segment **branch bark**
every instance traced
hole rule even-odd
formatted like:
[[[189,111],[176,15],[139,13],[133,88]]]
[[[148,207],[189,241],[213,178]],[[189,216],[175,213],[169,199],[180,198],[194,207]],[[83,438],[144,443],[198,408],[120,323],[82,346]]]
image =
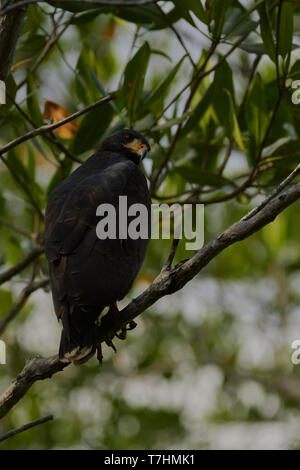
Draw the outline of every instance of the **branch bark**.
[[[289,189],[271,200],[249,219],[242,219],[234,224],[188,259],[179,263],[172,269],[163,269],[151,285],[127,306],[112,320],[107,314],[102,320],[98,332],[98,343],[114,337],[115,333],[164,296],[172,294],[182,288],[192,279],[214,258],[223,250],[236,243],[243,240],[274,220],[284,210],[300,198],[300,183],[296,183]],[[48,358],[36,357],[30,361],[0,398],[0,418],[6,415],[9,411],[26,393],[31,386],[38,380],[43,380],[64,369],[69,364],[60,362],[57,355]]]
[[[16,429],[14,429],[0,436],[0,442],[1,442],[7,439],[25,431],[31,428],[49,421],[53,419],[53,416],[54,415],[50,414],[48,415],[30,422]]]
[[[7,8],[11,7],[11,11],[4,13],[0,12],[0,35],[0,80],[5,81],[9,74],[13,59],[18,38],[22,28],[27,7],[23,5],[19,7],[14,6],[16,0],[8,0],[7,4]],[[0,0],[1,6],[3,2]]]

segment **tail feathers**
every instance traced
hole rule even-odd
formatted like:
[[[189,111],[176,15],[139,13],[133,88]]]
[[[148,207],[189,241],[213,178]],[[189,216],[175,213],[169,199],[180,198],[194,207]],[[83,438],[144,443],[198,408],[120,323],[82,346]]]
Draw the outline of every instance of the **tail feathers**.
[[[67,325],[64,317],[63,322],[63,328],[61,336],[59,351],[59,358],[61,362],[73,362],[79,364],[86,362],[96,351],[96,334],[97,328],[95,322],[89,322],[83,326],[82,322],[80,326],[69,320],[73,315],[68,315],[69,319],[68,324]]]

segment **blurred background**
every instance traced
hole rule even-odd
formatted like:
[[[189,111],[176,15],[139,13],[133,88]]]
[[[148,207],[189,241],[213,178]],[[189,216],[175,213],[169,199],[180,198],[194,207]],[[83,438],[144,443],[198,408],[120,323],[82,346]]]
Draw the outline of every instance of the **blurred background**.
[[[35,383],[26,395],[0,423],[0,434],[52,412],[55,420],[0,443],[1,449],[297,449],[300,445],[300,366],[292,363],[292,342],[300,338],[300,271],[299,202],[279,216],[274,222],[246,240],[234,245],[219,255],[181,291],[160,300],[137,319],[138,327],[129,333],[126,341],[116,340],[117,353],[104,346],[104,362],[100,369],[95,358],[79,367],[72,365],[49,379]],[[43,4],[31,6],[20,38],[13,69],[14,83],[28,82],[16,91],[15,100],[28,112],[37,124],[45,109],[45,101],[56,103],[66,111],[72,112],[100,98],[105,92],[117,89],[128,61],[147,41],[152,52],[145,80],[145,89],[154,91],[186,53],[171,29],[146,27],[123,14],[65,11]],[[7,365],[0,365],[0,392],[4,391],[30,358],[36,355],[48,356],[57,353],[60,334],[52,303],[51,294],[47,288],[35,292],[1,336],[7,347]],[[0,171],[0,254],[2,264],[16,264],[32,246],[32,240],[3,223],[4,219],[31,234],[40,222],[6,167],[1,162]],[[205,244],[245,214],[263,198],[262,188],[267,192],[295,166],[299,156],[295,151],[290,160],[271,170],[260,185],[230,201],[205,206]],[[20,162],[37,185],[30,186],[43,207],[62,167],[66,173],[77,166],[59,167],[62,158],[59,152],[39,138],[13,151],[7,159],[21,172]],[[228,142],[215,117],[206,114],[197,131],[176,147],[174,159],[179,161],[194,151],[193,158],[214,154],[216,166],[224,157]],[[153,155],[145,164],[145,171],[151,178],[155,156],[161,158],[160,149],[168,146],[172,128],[170,121],[182,110],[186,94],[182,94],[153,131],[151,116],[141,116],[134,126],[150,134]],[[141,272],[130,295],[119,304],[125,305],[151,283],[167,258],[171,242],[167,240],[152,240]],[[201,52],[209,47],[208,31],[196,16],[190,11],[195,26],[180,18],[175,25],[195,63],[201,63]],[[236,102],[241,102],[258,49],[253,54],[238,47],[227,60],[232,71]],[[8,106],[2,114],[0,137],[2,145],[32,128],[15,107]],[[30,277],[31,271],[27,269],[0,288],[0,322],[10,311],[18,295]],[[192,62],[186,57],[155,112],[156,116],[189,79],[193,70]],[[233,181],[249,170],[249,157],[235,144],[223,174],[224,178]],[[28,70],[40,56],[58,18],[63,14],[59,24],[71,23],[36,69],[30,75]],[[262,52],[257,69],[266,87],[277,81],[274,63]],[[285,115],[284,131],[275,138],[298,138],[299,118],[292,115],[291,109]],[[300,57],[296,46],[300,44],[300,11],[294,10],[294,47],[290,65],[296,64]],[[159,194],[168,196],[187,188],[173,175],[168,178]],[[236,37],[231,37],[219,47],[220,54],[225,54]],[[177,261],[191,255],[180,243],[176,257]],[[102,135],[121,125],[118,119],[108,123]],[[71,138],[59,135],[65,145],[74,150]],[[227,194],[228,187],[214,187],[217,195]],[[259,29],[251,31],[252,45],[257,43]],[[207,77],[198,97],[209,87],[211,78]],[[235,3],[246,9],[254,3],[242,1]],[[47,274],[46,260],[42,258],[41,274]],[[195,140],[201,133],[201,147],[195,149]],[[86,159],[91,153],[91,148],[80,151]],[[258,12],[251,13],[251,21],[259,21]],[[128,124],[126,116],[120,112],[120,121]],[[275,105],[270,100],[269,110]]]

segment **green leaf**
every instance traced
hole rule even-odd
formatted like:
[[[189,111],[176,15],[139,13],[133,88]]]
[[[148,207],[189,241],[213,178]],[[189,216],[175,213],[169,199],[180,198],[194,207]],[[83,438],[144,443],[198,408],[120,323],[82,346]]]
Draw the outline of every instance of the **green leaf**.
[[[161,50],[155,49],[151,49],[151,54],[158,55],[159,55],[165,58],[169,61],[172,62],[172,60],[170,56],[168,54]]]
[[[300,153],[299,142],[298,140],[292,140],[289,138],[282,138],[266,148],[263,154],[264,157],[262,161],[265,163],[268,162],[291,159],[292,158],[299,158]]]
[[[233,185],[230,181],[220,175],[211,173],[204,171],[201,168],[185,165],[175,167],[175,171],[179,173],[185,180],[193,184],[206,185],[221,187],[225,185]]]
[[[211,85],[200,100],[192,112],[190,117],[180,133],[180,138],[184,137],[186,135],[197,127],[201,119],[208,109],[212,102],[213,92],[213,85]]]
[[[278,48],[278,53],[284,57],[291,52],[292,48],[293,32],[294,31],[293,26],[293,9],[292,4],[286,0],[282,2],[280,17],[279,29]]]
[[[46,37],[42,35],[33,33],[35,34],[30,34],[26,35],[26,39],[22,41],[21,42],[19,47],[18,48],[18,52],[24,54],[29,55],[27,54],[32,54],[42,49],[46,42]]]
[[[238,46],[241,49],[249,53],[252,53],[260,56],[266,54],[266,51],[263,43],[257,43],[244,42]]]
[[[77,155],[94,148],[99,142],[102,136],[107,129],[111,122],[114,114],[113,108],[108,103],[93,110],[86,115],[83,119],[81,123],[77,134],[73,142],[72,151]]]
[[[266,131],[268,124],[268,115],[266,101],[266,93],[264,85],[261,77],[258,73],[250,91],[246,104],[246,120],[250,134],[254,141],[257,146],[260,144]]]
[[[180,10],[175,6],[171,11],[167,13],[168,20],[167,22],[165,17],[161,15],[161,16],[160,20],[152,24],[151,28],[151,31],[155,30],[166,29],[170,23],[172,25],[181,19],[182,19],[182,16]]]
[[[56,170],[51,179],[46,190],[46,195],[47,199],[48,199],[51,193],[56,186],[65,178],[70,174],[72,167],[73,162],[68,158],[65,158],[64,160],[60,162],[61,166]]]
[[[165,94],[175,78],[183,62],[186,57],[186,54],[176,65],[169,73],[159,86],[153,90],[153,91],[145,100],[143,104],[143,108],[149,108],[156,112],[160,109],[162,103],[164,102]]]
[[[271,60],[275,62],[275,45],[273,35],[271,22],[267,9],[267,5],[264,3],[259,6],[260,22],[261,34],[263,41],[265,50],[269,56]]]
[[[29,182],[30,178],[27,170],[14,148],[7,153],[7,156],[6,161],[8,166],[12,171],[15,174],[24,182]]]
[[[189,0],[181,1],[183,0],[172,0],[178,10],[183,18],[193,26],[195,27],[195,24],[189,12]]]
[[[200,0],[188,0],[184,3],[186,3],[190,10],[191,11],[196,15],[199,20],[206,24],[207,24],[207,15],[206,11],[203,6]]]
[[[245,152],[246,150],[243,141],[243,139],[239,125],[235,110],[235,108],[232,97],[229,91],[225,90],[229,97],[231,112],[232,128],[233,126],[232,133],[232,134],[237,144],[241,149],[241,150]]]
[[[88,11],[84,11],[77,14],[70,22],[70,24],[81,25],[79,24],[84,24],[90,22],[100,15],[102,12],[103,14],[103,9],[99,8],[96,8],[96,9]]]
[[[0,298],[1,312],[1,316],[4,317],[11,309],[13,305],[13,299],[12,292],[1,288],[0,291]]]
[[[179,124],[185,120],[189,115],[190,117],[190,112],[187,112],[179,117],[172,119],[171,119],[160,125],[153,127],[152,131],[160,131],[171,128],[172,127],[175,125]]]
[[[246,51],[247,52],[255,54],[261,56],[268,53],[266,51],[263,43],[249,42],[243,42],[242,44],[238,46],[241,49]],[[298,49],[300,46],[296,44],[292,44],[292,50]]]
[[[94,51],[85,44],[83,44],[80,54],[78,58],[76,66],[75,85],[76,89],[76,93],[80,100],[86,105],[88,105],[93,102],[99,99],[99,93],[91,72],[92,70],[97,76],[97,59],[95,55]]]
[[[35,159],[32,147],[28,147],[27,150],[27,162],[26,169],[28,173],[30,180],[34,181],[36,177],[36,174],[35,169],[36,171]]]
[[[117,16],[125,20],[136,24],[143,25],[153,25],[151,24],[161,25],[162,27],[166,27],[166,23],[163,17],[160,12],[155,5],[143,5],[139,6],[131,6],[129,9],[128,7],[112,8],[110,7],[113,13]]]
[[[128,64],[125,70],[124,77],[123,90],[117,102],[117,103],[121,108],[125,106],[128,110],[128,116],[131,124],[134,122],[135,112],[140,104],[140,99],[142,94],[146,72],[151,52],[149,45],[146,41]]]
[[[212,18],[214,21],[213,34],[215,38],[219,38],[221,36],[225,20],[225,17],[227,12],[231,5],[232,1],[232,0],[223,1],[217,0],[211,0],[211,12]]]
[[[31,74],[29,72],[27,79],[27,106],[29,114],[31,118],[34,122],[36,126],[41,126],[43,123],[43,119],[38,100],[37,95],[37,89],[35,85],[34,80]]]
[[[222,32],[226,38],[232,36],[242,36],[253,31],[257,28],[257,22],[254,21],[248,18],[241,9],[235,8],[230,8],[227,12],[225,18],[224,24]]]
[[[229,138],[232,134],[233,128],[233,122],[230,118],[232,114],[230,96],[232,97],[233,103],[235,102],[234,93],[233,79],[232,75],[232,71],[226,60],[222,65],[217,68],[213,84],[213,91],[214,95],[213,100],[213,106],[217,116],[220,125],[226,129],[226,133]]]
[[[75,12],[75,13],[92,9],[95,9],[95,3],[90,3],[87,1],[85,1],[81,3],[63,2],[64,1],[58,2],[53,2],[49,1],[49,4],[53,5],[54,7],[59,8],[66,11]]]

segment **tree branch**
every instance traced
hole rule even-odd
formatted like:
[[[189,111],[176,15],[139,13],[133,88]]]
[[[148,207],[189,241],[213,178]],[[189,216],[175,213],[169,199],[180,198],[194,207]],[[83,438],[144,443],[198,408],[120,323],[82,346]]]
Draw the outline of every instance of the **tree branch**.
[[[0,225],[2,224],[6,226],[17,233],[18,233],[32,240],[34,235],[18,227],[1,217],[0,218]]]
[[[62,126],[67,123],[72,121],[78,117],[103,104],[107,103],[113,99],[113,96],[109,95],[92,104],[75,113],[60,121],[49,125],[44,125],[25,134],[17,138],[5,145],[0,149],[0,156],[18,145],[39,135],[45,134]]]
[[[35,282],[31,281],[27,286],[26,285],[19,295],[14,305],[8,314],[1,320],[0,325],[0,336],[2,335],[8,325],[17,315],[23,306],[30,295],[37,290],[43,287],[46,287],[49,283],[49,279],[45,279]]]
[[[49,131],[49,136],[47,135],[43,135],[43,138],[49,142],[51,142],[59,148],[67,157],[76,162],[82,164],[82,161],[70,152],[61,142],[56,136],[53,131]],[[33,128],[36,128],[36,125],[31,118],[7,92],[7,95],[9,99],[14,105],[21,115],[31,124]]]
[[[7,439],[27,430],[31,428],[49,421],[53,419],[53,415],[51,414],[50,414],[46,416],[38,419],[37,419],[18,428],[10,431],[0,436],[0,442],[1,442]]]
[[[9,74],[12,63],[17,42],[23,23],[26,11],[26,7],[23,5],[17,6],[13,0],[10,0],[10,4],[6,7],[4,11],[0,10],[0,80],[5,81]],[[14,10],[7,14],[8,10]]]
[[[285,192],[269,201],[260,211],[247,220],[242,219],[234,224],[188,259],[177,264],[174,268],[169,270],[163,269],[151,285],[119,313],[113,320],[107,315],[101,320],[101,324],[98,330],[98,343],[114,337],[115,333],[164,296],[169,295],[181,289],[192,279],[214,258],[222,251],[233,244],[243,240],[274,220],[284,210],[300,198],[300,183],[297,183]],[[4,416],[26,393],[35,381],[45,379],[62,370],[69,364],[60,362],[57,355],[48,358],[36,357],[30,361],[0,398],[0,418]]]
[[[0,284],[2,284],[7,281],[20,272],[29,265],[30,265],[32,261],[44,252],[44,248],[40,246],[35,246],[21,261],[14,266],[1,273],[0,274]]]

